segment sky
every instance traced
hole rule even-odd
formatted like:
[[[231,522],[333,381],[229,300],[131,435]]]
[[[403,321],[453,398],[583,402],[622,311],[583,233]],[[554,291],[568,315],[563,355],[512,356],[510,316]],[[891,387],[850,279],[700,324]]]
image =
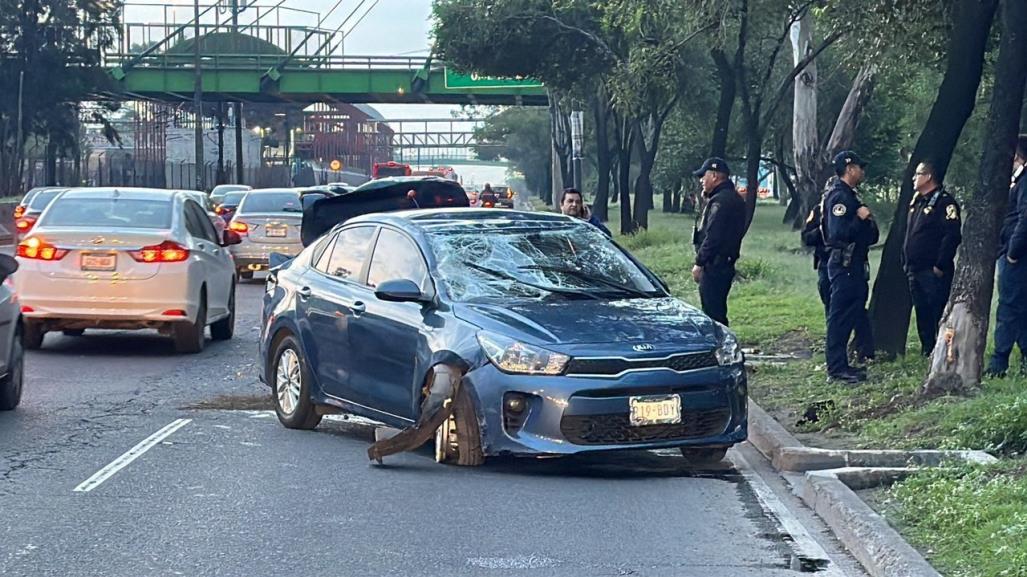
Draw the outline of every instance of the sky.
[[[345,53],[351,55],[427,56],[431,46],[431,0],[284,0],[283,9],[274,13],[282,25],[313,26],[321,20],[320,27],[331,30],[336,28],[352,13],[356,13],[342,29],[347,33],[344,41]],[[125,22],[163,23],[165,19],[180,24],[190,21],[193,15],[193,2],[189,0],[130,0],[125,15]],[[416,105],[372,104],[386,118],[408,119],[415,118],[451,118],[461,107],[445,105]],[[497,183],[505,180],[505,169],[492,167],[461,167],[457,169],[469,184]],[[257,8],[251,8],[241,14],[240,20],[244,23],[251,21],[257,12]],[[256,0],[256,6],[274,6],[279,0]],[[169,9],[141,4],[175,5]],[[200,0],[201,6],[209,5],[212,0]],[[253,0],[238,0],[241,4]]]

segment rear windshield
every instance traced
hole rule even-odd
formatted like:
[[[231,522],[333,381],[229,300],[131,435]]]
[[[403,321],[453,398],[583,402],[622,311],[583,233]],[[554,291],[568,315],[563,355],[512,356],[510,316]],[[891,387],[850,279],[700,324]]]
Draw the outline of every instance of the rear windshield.
[[[55,197],[63,191],[59,189],[57,190],[47,190],[41,191],[33,196],[27,207],[32,210],[40,211],[46,208]]]
[[[128,228],[170,229],[172,217],[172,203],[170,199],[83,198],[63,198],[52,205],[40,223],[47,226],[58,226],[100,228],[120,227]]]
[[[300,200],[299,194],[295,192],[283,192],[279,193],[268,193],[248,194],[239,209],[239,213],[295,212],[302,212],[302,206]]]
[[[224,195],[221,204],[225,205],[234,206],[238,206],[239,204],[246,195],[248,191],[233,191],[235,192],[230,192]]]

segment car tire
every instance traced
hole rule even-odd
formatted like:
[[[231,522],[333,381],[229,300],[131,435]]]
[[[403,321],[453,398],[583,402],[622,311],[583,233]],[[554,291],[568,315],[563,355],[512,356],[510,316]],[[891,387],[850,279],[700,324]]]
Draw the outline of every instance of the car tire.
[[[437,429],[435,437],[435,457],[437,462],[462,466],[481,466],[484,462],[484,458],[476,413],[469,393],[464,387],[460,387],[454,401],[453,412],[447,420]]]
[[[289,429],[310,430],[315,429],[323,417],[317,412],[310,398],[311,379],[309,369],[298,342],[294,336],[288,335],[279,342],[275,350],[269,375],[272,380],[272,394],[276,414],[281,424]]]
[[[23,330],[22,343],[25,350],[39,350],[42,346],[46,332],[40,325],[34,322],[25,321]]]
[[[690,464],[703,466],[714,465],[723,461],[729,448],[725,447],[717,448],[699,448],[683,447],[680,449],[683,456]]]
[[[254,273],[252,270],[240,269],[238,273],[239,278],[243,280],[249,280],[253,279]]]
[[[230,291],[228,306],[229,313],[228,316],[210,325],[211,335],[213,340],[223,341],[232,339],[234,335],[235,317],[235,296],[236,288],[233,282]]]
[[[0,380],[0,411],[10,411],[18,406],[22,397],[24,351],[20,333],[16,333],[11,345],[11,357],[8,365],[9,369],[7,375]]]
[[[200,305],[197,314],[196,320],[192,322],[179,322],[174,324],[173,333],[175,351],[182,354],[194,354],[202,351],[205,344],[205,335],[207,312],[206,295],[201,293]]]
[[[86,329],[70,329],[66,330],[63,330],[62,333],[64,336],[73,337],[79,337],[84,335]]]

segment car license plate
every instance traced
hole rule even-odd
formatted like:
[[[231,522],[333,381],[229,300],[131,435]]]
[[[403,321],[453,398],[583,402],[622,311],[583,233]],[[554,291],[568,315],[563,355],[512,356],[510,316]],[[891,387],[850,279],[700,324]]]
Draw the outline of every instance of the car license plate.
[[[115,271],[117,262],[116,254],[105,253],[101,254],[91,253],[84,253],[81,255],[80,268],[84,271]]]
[[[266,237],[287,237],[287,227],[279,227],[273,228],[269,227],[265,229]]]
[[[676,424],[681,422],[681,400],[679,395],[664,396],[629,397],[630,411],[630,422],[632,426],[640,426],[660,424]]]

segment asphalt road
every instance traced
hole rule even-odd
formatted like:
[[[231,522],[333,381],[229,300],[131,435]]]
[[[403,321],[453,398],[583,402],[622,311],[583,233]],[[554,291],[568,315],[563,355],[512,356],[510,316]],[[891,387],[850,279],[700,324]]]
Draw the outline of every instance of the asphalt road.
[[[368,463],[365,451],[374,432],[368,423],[332,417],[311,433],[281,428],[270,409],[270,392],[256,380],[255,363],[261,281],[240,286],[237,337],[228,343],[211,342],[199,356],[175,356],[169,341],[149,332],[98,332],[75,338],[49,334],[43,350],[28,354],[24,400],[16,412],[0,413],[0,575],[51,576],[337,576],[370,575],[437,576],[471,575],[582,576],[613,575],[730,577],[795,575],[821,558],[829,563],[821,575],[861,575],[752,448],[731,451],[731,462],[704,471],[691,468],[673,452],[630,452],[584,458],[535,460],[501,459],[473,469],[436,465],[427,449],[390,458],[382,468]],[[151,448],[124,456],[148,438]]]

